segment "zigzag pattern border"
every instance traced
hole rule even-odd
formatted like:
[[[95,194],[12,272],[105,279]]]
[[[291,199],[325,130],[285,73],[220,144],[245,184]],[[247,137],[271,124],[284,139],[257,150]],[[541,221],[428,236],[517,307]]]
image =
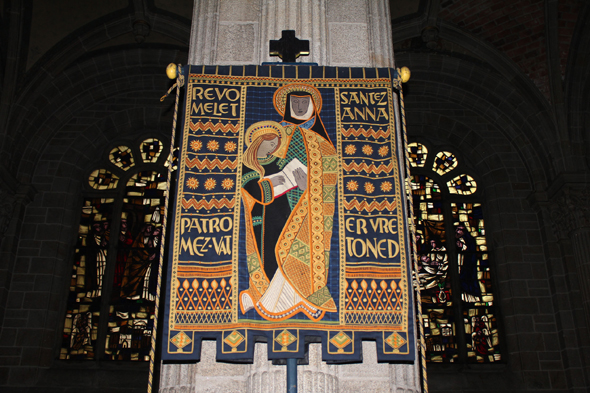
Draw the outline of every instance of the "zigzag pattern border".
[[[233,161],[228,159],[222,160],[216,158],[212,160],[208,159],[200,160],[197,158],[189,159],[187,156],[185,159],[185,164],[188,168],[192,169],[196,166],[200,170],[206,168],[210,170],[215,168],[224,169],[229,168],[233,170],[237,168],[237,160]]]
[[[384,200],[380,202],[374,201],[369,203],[366,201],[359,202],[355,197],[353,200],[344,200],[344,208],[350,211],[350,210],[355,209],[359,211],[366,210],[364,211],[371,212],[375,210],[382,211],[385,209],[392,211],[397,207],[396,201],[391,202]]]
[[[219,209],[223,207],[229,208],[233,208],[235,202],[235,198],[228,200],[227,198],[223,198],[219,200],[214,198],[208,201],[208,200],[203,199],[199,201],[195,199],[188,199],[182,198],[182,207],[185,209],[194,208],[195,210],[199,210],[204,209],[209,210],[213,207]]]
[[[366,163],[358,163],[353,161],[347,164],[348,163],[343,162],[342,167],[343,165],[344,170],[349,172],[354,171],[359,172],[364,171],[368,174],[370,173],[379,174],[383,172],[391,172],[393,169],[393,163],[390,161],[389,165],[381,164],[378,167],[374,164],[367,165]]]
[[[219,131],[225,134],[229,132],[238,133],[240,129],[240,124],[233,125],[229,123],[225,125],[220,122],[214,125],[211,121],[204,123],[200,121],[196,123],[190,122],[189,127],[192,131],[196,131],[200,130],[204,131],[206,130],[210,131],[214,134]]]
[[[369,128],[369,130],[366,130],[362,127],[355,129],[351,127],[347,130],[343,127],[341,130],[343,136],[347,137],[352,136],[357,137],[361,135],[365,137],[377,139],[380,138],[389,138],[390,134],[389,126],[385,131],[381,129],[377,131],[373,130],[373,128]]]

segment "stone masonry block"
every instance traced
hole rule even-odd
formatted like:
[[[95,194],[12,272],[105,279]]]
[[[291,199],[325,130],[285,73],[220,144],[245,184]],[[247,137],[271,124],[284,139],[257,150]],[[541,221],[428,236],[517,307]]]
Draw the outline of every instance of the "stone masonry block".
[[[23,308],[33,310],[38,309],[43,310],[47,309],[49,302],[49,297],[47,293],[41,292],[30,292],[25,294],[25,296],[23,304]]]
[[[37,257],[31,259],[31,272],[37,274],[53,274],[55,269],[55,264],[58,262],[53,258]],[[33,277],[34,281],[36,279]]]
[[[236,364],[215,362],[215,359],[217,350],[215,345],[211,345],[213,341],[204,341],[201,350],[201,361],[197,363],[196,368],[198,375],[211,377],[218,376],[240,376],[245,374],[249,366],[245,364]]]
[[[220,22],[216,58],[219,64],[252,64],[256,62],[255,58],[257,53],[257,49],[254,45],[258,42],[257,38],[257,23],[243,23],[237,24],[233,22],[226,24]]]
[[[333,22],[329,24],[329,36],[331,65],[337,65],[360,66],[365,64],[370,55],[369,50],[367,25],[356,23],[337,23]]]
[[[260,2],[255,0],[239,1],[224,1],[220,3],[220,9],[219,13],[221,22],[235,22],[254,21],[258,21],[260,11]]]
[[[367,23],[367,5],[366,1],[352,0],[327,0],[327,18],[328,22],[361,23]]]
[[[35,367],[26,366],[22,367],[15,367],[11,368],[8,384],[15,386],[31,386],[36,382],[39,369]]]
[[[23,347],[37,347],[41,345],[42,341],[42,329],[20,329],[18,333],[17,340],[17,345]]]
[[[522,366],[522,370],[540,370],[540,366],[539,362],[538,353],[536,352],[521,352],[520,354],[520,358]]]
[[[24,294],[23,292],[19,292],[11,291],[8,296],[8,300],[6,306],[6,307],[10,309],[11,308],[18,309],[22,308],[24,299]]]
[[[529,371],[523,373],[524,375],[525,381],[529,389],[533,390],[537,389],[542,390],[540,389],[545,389],[545,390],[550,388],[550,384],[549,377],[546,372],[538,371]]]

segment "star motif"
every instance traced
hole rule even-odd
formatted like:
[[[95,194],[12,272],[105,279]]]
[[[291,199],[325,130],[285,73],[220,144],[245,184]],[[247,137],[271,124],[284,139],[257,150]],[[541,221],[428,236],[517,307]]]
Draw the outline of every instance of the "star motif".
[[[197,179],[193,177],[192,177],[188,179],[186,183],[187,187],[188,187],[191,189],[196,189],[199,185],[199,183]]]
[[[350,144],[345,147],[345,154],[350,155],[351,155],[355,154],[356,150],[356,147],[353,145]]]
[[[190,145],[191,149],[194,151],[199,151],[202,147],[202,142],[198,140],[193,140]]]
[[[223,189],[228,190],[232,189],[234,185],[234,181],[233,180],[229,178],[224,178],[221,184],[221,185]]]
[[[232,141],[229,141],[225,143],[224,148],[226,152],[232,153],[232,152],[236,151],[237,147],[236,143]]]
[[[359,186],[358,187],[358,182],[354,180],[349,180],[351,181],[348,181],[346,186],[349,191],[357,191]]]
[[[217,183],[216,182],[213,178],[209,178],[205,181],[204,185],[205,189],[209,191],[216,187]]]
[[[208,150],[213,152],[218,150],[219,148],[219,142],[218,142],[215,140],[210,140],[207,144],[207,148]]]

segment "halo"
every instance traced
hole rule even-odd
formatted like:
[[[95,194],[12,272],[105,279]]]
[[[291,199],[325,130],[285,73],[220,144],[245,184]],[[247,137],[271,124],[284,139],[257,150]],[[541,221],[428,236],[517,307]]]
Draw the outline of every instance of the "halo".
[[[275,108],[280,115],[284,116],[285,112],[286,102],[288,94],[294,92],[302,92],[309,93],[312,97],[317,113],[321,111],[322,104],[322,100],[320,92],[314,87],[310,85],[296,83],[298,84],[289,84],[284,86],[280,88],[274,93],[273,102]]]
[[[286,134],[284,127],[280,124],[276,122],[272,121],[263,121],[252,124],[247,130],[245,136],[245,144],[249,147],[256,138],[261,135],[269,133],[276,134],[279,138],[279,144],[281,147],[285,140]]]

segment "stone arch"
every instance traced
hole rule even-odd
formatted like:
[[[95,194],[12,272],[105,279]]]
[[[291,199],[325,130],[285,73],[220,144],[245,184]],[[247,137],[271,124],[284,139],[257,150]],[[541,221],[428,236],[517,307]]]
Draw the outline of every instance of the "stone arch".
[[[106,146],[118,137],[133,138],[147,132],[160,135],[163,140],[169,134],[172,121],[173,97],[162,103],[158,100],[170,84],[163,71],[169,59],[176,59],[184,55],[174,50],[120,50],[97,55],[67,69],[52,82],[36,92],[38,105],[19,109],[18,123],[12,126],[22,135],[10,149],[14,157],[23,157],[18,168],[18,180],[31,184],[38,192],[26,209],[18,247],[19,260],[26,264],[32,271],[40,273],[39,281],[44,283],[44,287],[33,294],[47,301],[46,307],[39,311],[39,326],[45,339],[39,350],[39,366],[48,366],[56,355],[56,342],[63,317],[63,309],[73,249],[80,211],[83,183],[88,170],[102,155]],[[36,245],[35,255],[27,255],[32,244]],[[107,63],[112,69],[102,68]]]
[[[111,13],[95,20],[81,27],[64,38],[44,54],[27,72],[28,84],[36,84],[50,75],[55,76],[79,58],[100,48],[109,48],[109,42],[119,36],[133,32],[133,22],[128,9],[123,9]],[[177,42],[188,50],[190,27],[190,20],[167,13],[148,13],[151,23],[151,31],[161,34]],[[147,44],[141,47],[149,47],[155,44]]]
[[[412,71],[412,79],[407,83],[406,106],[408,122],[412,122],[412,104],[421,112],[421,117],[428,117],[433,111],[420,103],[425,100],[432,100],[434,105],[441,105],[438,111],[447,113],[449,117],[465,117],[465,127],[454,130],[455,140],[472,139],[471,144],[476,143],[478,138],[482,140],[496,136],[487,134],[481,125],[487,125],[489,132],[498,133],[517,151],[521,161],[527,168],[527,175],[534,188],[543,189],[556,171],[552,162],[545,158],[561,154],[552,145],[551,119],[546,116],[514,87],[499,75],[483,65],[457,58],[436,53],[420,53],[402,52],[397,55],[399,64],[408,64]],[[465,111],[471,111],[471,119],[465,116]],[[481,130],[479,135],[473,131],[474,127]],[[468,136],[461,136],[460,132],[466,132]]]
[[[159,98],[166,91],[170,84],[163,72],[169,59],[178,59],[184,55],[177,51],[157,50],[150,51],[137,49],[132,51],[121,49],[94,57],[67,69],[51,84],[35,92],[35,96],[30,97],[31,105],[20,107],[13,119],[12,130],[19,130],[17,138],[12,145],[5,147],[5,156],[23,157],[18,168],[15,167],[17,163],[11,163],[10,167],[18,173],[19,180],[23,182],[30,181],[37,161],[51,139],[61,132],[70,135],[81,128],[87,130],[90,140],[99,136],[109,127],[116,134],[134,121],[126,116],[125,108],[136,108],[132,113],[138,113],[145,118],[146,124],[159,124],[160,129],[171,122],[173,99],[160,103]],[[110,117],[103,117],[108,113],[113,113]],[[102,68],[101,64],[111,68]],[[163,122],[163,116],[168,119]]]
[[[408,65],[412,71],[412,77],[405,87],[405,106],[409,140],[423,141],[434,140],[438,147],[455,146],[453,152],[462,155],[480,177],[476,180],[484,189],[484,207],[487,214],[488,243],[493,250],[493,258],[496,269],[496,296],[502,310],[509,311],[500,314],[505,338],[508,343],[516,337],[518,341],[528,339],[530,332],[514,324],[515,317],[511,311],[523,296],[516,288],[523,285],[534,275],[544,278],[548,276],[545,256],[539,251],[533,261],[523,259],[523,255],[533,249],[541,250],[543,225],[533,208],[524,201],[534,190],[544,190],[557,170],[548,157],[557,154],[551,145],[554,138],[550,119],[515,86],[485,65],[474,61],[436,52],[397,52],[398,65]],[[520,366],[520,358],[507,350],[504,358],[516,371]],[[547,313],[555,312],[549,304]],[[443,381],[433,376],[434,383]],[[524,235],[525,231],[530,237],[530,241]]]
[[[520,90],[522,95],[529,97],[530,102],[538,107],[542,107],[545,112],[550,113],[551,109],[550,105],[542,94],[534,84],[510,58],[486,41],[452,24],[439,19],[437,22],[437,33],[440,38],[462,47],[473,56],[471,60],[478,62],[484,61],[492,69]],[[403,41],[414,38],[420,38],[423,25],[426,21],[425,15],[419,15],[418,17],[403,21],[392,28],[394,44]],[[400,62],[400,56],[396,52],[396,63],[400,65],[405,65]],[[433,52],[442,55],[452,55],[451,53]]]
[[[590,17],[590,5],[584,4],[578,18],[570,49],[566,72],[566,78],[564,83],[566,99],[569,130],[573,153],[578,158],[574,161],[579,164],[583,162],[586,166],[590,166],[590,160],[587,153],[590,152],[590,139],[587,130],[590,125],[590,74],[588,71],[588,64],[590,61],[590,55],[587,48],[590,47],[590,27],[587,22]]]

